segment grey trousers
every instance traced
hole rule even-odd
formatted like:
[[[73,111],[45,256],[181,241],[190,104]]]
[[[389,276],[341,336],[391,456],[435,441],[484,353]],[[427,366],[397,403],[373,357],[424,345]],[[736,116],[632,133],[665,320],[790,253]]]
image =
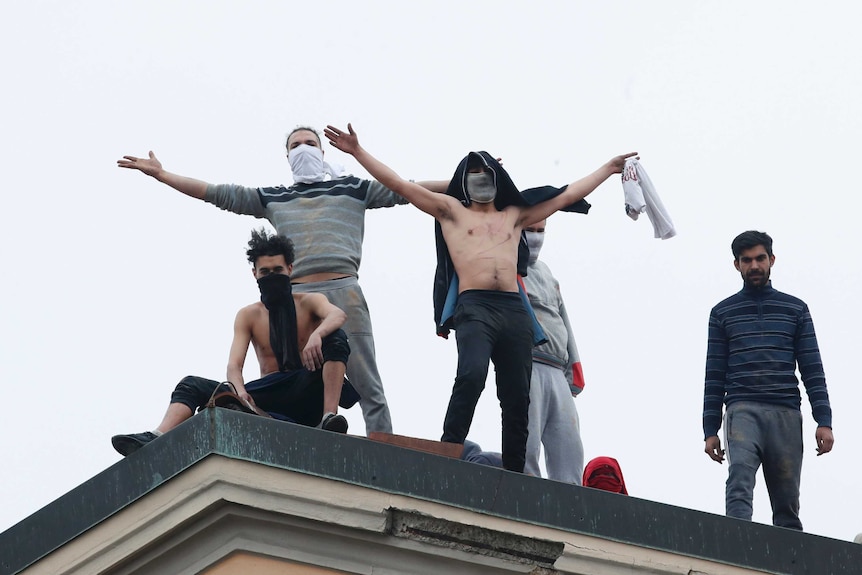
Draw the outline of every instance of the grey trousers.
[[[392,433],[392,426],[390,414],[376,362],[376,356],[370,316],[366,301],[356,278],[351,277],[341,279],[292,285],[292,291],[296,293],[320,293],[326,296],[331,303],[344,311],[347,317],[342,329],[347,333],[351,352],[346,367],[346,375],[361,398],[359,403],[362,410],[367,434],[374,431]]]
[[[564,371],[560,368],[541,363],[534,360],[532,366],[527,447],[526,452],[525,473],[540,477],[539,457],[543,446],[548,479],[581,485],[582,481],[584,461],[584,450],[580,434],[578,413]]]
[[[802,416],[799,409],[756,402],[736,402],[727,407],[724,423],[726,450],[729,466],[729,473],[726,485],[726,516],[751,520],[753,511],[753,494],[756,473],[761,464],[772,508],[774,525],[799,530],[803,528],[798,516],[801,470],[803,457]]]

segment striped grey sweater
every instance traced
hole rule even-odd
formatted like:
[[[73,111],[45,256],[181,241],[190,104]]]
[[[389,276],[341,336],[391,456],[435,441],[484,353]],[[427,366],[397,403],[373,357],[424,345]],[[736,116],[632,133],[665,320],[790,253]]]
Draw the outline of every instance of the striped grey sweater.
[[[268,219],[278,233],[290,238],[294,243],[296,254],[292,276],[296,278],[323,272],[342,273],[357,277],[361,260],[365,210],[408,203],[407,201],[378,182],[350,176],[324,182],[273,187],[253,188],[232,184],[208,185],[205,200],[226,211]]]

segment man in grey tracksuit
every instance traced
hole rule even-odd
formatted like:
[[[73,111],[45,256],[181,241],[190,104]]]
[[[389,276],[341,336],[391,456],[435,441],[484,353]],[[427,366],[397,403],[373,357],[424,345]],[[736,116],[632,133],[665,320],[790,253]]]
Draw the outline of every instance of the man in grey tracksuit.
[[[548,341],[533,349],[527,450],[525,472],[540,477],[539,458],[543,445],[548,478],[569,483],[582,484],[584,454],[579,427],[579,419],[573,398],[583,389],[584,382],[577,349],[558,283],[545,263],[538,259],[544,236],[545,219],[525,228],[530,254],[528,272],[524,282],[531,305]]]

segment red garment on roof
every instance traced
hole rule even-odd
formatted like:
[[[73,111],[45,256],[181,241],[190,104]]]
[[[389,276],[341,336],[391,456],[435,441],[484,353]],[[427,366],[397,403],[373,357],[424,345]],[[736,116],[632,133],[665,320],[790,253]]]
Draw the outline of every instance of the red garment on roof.
[[[584,486],[603,490],[628,495],[622,472],[619,464],[616,459],[604,456],[600,456],[595,458],[588,462],[584,470],[583,481]]]

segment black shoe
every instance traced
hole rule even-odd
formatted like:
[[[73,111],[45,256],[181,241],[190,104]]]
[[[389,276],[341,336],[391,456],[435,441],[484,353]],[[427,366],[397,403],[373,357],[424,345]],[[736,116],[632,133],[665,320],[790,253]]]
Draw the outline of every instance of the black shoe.
[[[336,414],[330,412],[325,415],[320,423],[319,427],[325,430],[343,434],[347,432],[348,428],[348,422],[344,416]]]
[[[147,431],[148,432],[124,435],[116,435],[111,438],[111,442],[115,450],[124,456],[128,456],[158,437],[154,433]]]

